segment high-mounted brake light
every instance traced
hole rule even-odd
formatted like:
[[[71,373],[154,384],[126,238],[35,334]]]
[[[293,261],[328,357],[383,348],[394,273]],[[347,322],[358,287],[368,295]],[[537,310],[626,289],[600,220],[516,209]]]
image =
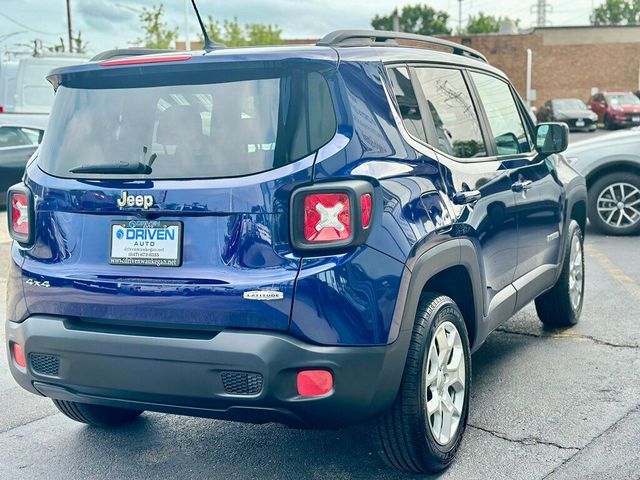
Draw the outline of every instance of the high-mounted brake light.
[[[177,55],[149,56],[132,57],[111,59],[112,60],[106,60],[99,63],[100,66],[110,66],[129,65],[170,62],[185,61],[192,58],[192,54],[181,54]]]
[[[9,210],[8,214],[9,232],[12,238],[22,244],[30,243],[32,236],[33,223],[32,216],[33,207],[32,204],[32,197],[30,191],[23,185],[19,184],[10,188],[8,192],[8,200],[7,204]]]
[[[293,247],[298,250],[314,250],[344,248],[364,243],[373,218],[373,187],[369,182],[361,180],[344,181],[318,184],[313,186],[300,188],[294,191],[291,202],[291,234]]]

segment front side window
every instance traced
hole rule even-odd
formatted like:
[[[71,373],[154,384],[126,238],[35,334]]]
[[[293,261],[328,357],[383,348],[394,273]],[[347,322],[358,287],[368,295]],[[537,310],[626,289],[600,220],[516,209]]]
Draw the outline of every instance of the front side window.
[[[471,76],[474,82],[487,116],[496,145],[498,155],[510,155],[531,152],[531,146],[517,106],[508,84],[492,76],[472,71]]]
[[[227,72],[219,70],[208,76],[216,83],[167,85],[137,88],[73,88],[60,86],[38,160],[40,167],[47,172],[62,177],[83,177],[127,175],[137,178],[214,178],[250,175],[283,166],[312,154],[332,138],[336,130],[336,120],[328,84],[321,73],[286,69],[272,72],[252,69],[245,74],[238,69]],[[146,173],[122,166],[145,166]]]
[[[437,138],[430,142],[442,151],[459,158],[470,158],[485,157],[487,153],[476,111],[460,70],[426,67],[414,69],[418,80],[424,92],[428,109],[434,123]]]

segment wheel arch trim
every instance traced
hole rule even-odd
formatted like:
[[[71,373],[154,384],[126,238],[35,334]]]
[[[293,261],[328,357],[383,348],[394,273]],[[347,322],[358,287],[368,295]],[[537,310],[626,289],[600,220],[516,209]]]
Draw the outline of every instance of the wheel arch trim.
[[[445,241],[424,252],[412,262],[411,267],[405,266],[396,303],[389,335],[389,343],[393,342],[402,334],[411,334],[421,294],[428,282],[438,274],[450,268],[462,266],[466,271],[470,279],[473,291],[473,304],[475,315],[470,321],[474,323],[475,336],[469,340],[473,350],[483,342],[482,322],[484,309],[483,284],[480,264],[477,257],[476,248],[471,240],[466,238],[459,238]]]

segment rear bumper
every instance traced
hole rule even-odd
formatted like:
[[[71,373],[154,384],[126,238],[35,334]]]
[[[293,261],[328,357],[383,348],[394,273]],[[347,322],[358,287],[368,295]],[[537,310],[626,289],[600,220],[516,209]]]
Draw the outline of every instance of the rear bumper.
[[[9,364],[13,377],[26,390],[52,398],[105,405],[258,423],[273,421],[301,426],[334,427],[362,422],[382,412],[390,406],[396,396],[405,362],[410,333],[403,332],[395,342],[385,346],[331,347],[307,344],[284,334],[231,330],[211,334],[158,336],[94,330],[76,325],[71,320],[52,316],[31,316],[22,323],[6,322],[7,341],[22,344],[27,356],[27,369],[21,369],[10,357]],[[324,397],[304,398],[297,395],[296,376],[301,369],[327,369],[333,373],[335,389]]]

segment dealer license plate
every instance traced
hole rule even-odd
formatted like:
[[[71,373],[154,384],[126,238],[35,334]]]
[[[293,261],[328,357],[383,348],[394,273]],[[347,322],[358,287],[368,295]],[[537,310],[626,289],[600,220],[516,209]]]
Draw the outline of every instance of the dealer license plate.
[[[180,266],[181,262],[182,232],[182,222],[174,222],[138,220],[125,220],[111,223],[111,230],[110,263],[122,265],[145,265],[175,267]]]

